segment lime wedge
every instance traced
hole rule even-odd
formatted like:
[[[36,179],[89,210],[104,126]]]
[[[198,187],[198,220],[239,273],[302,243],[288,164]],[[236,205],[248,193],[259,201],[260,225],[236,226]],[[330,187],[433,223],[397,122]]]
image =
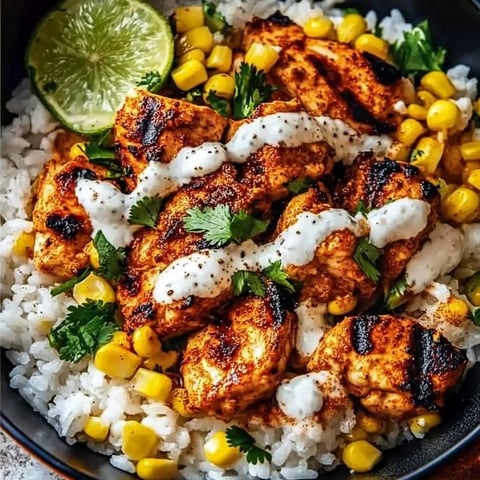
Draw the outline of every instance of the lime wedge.
[[[37,27],[31,38],[26,57],[26,62],[30,77],[43,101],[56,117],[70,129],[83,134],[94,134],[112,127],[116,110],[121,106],[127,94],[147,72],[158,72],[163,80],[167,78],[173,59],[174,50],[172,33],[167,19],[147,4],[137,0],[66,0],[50,11]]]

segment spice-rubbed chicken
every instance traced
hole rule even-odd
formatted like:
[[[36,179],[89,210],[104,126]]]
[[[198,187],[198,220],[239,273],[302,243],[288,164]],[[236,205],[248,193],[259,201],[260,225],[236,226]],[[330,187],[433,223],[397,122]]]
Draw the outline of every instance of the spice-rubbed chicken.
[[[363,54],[347,44],[307,38],[301,29],[286,17],[276,15],[264,20],[256,18],[245,27],[242,44],[247,49],[254,41],[281,47],[280,57],[268,75],[274,84],[293,98],[297,98],[311,115],[326,115],[343,120],[358,131],[364,133],[391,133],[402,119],[395,109],[395,104],[407,96],[410,85],[401,80],[401,74],[393,67],[378,58],[368,54]]]
[[[444,405],[447,393],[455,386],[462,376],[467,362],[465,352],[453,346],[438,332],[432,329],[426,329],[412,319],[388,315],[366,315],[346,318],[327,332],[321,340],[307,367],[310,372],[329,370],[341,377],[348,392],[359,398],[362,405],[372,413],[397,420],[401,420],[415,416],[429,410],[436,410]]]
[[[290,310],[281,290],[274,283],[267,281],[265,285],[265,298],[252,295],[236,300],[229,308],[226,315],[190,336],[184,354],[181,369],[184,385],[188,393],[188,406],[194,411],[230,418],[256,402],[272,395],[283,377],[295,337],[295,316]]]
[[[135,95],[128,97],[121,108],[117,113],[114,128],[114,140],[121,164],[127,173],[126,180],[129,191],[136,186],[136,178],[149,162],[170,162],[177,153],[184,147],[195,147],[207,141],[215,142],[222,139],[227,124],[227,120],[209,107],[196,105],[187,101],[156,95],[144,90],[137,90]]]
[[[430,204],[430,210],[425,228],[415,237],[405,240],[399,240],[392,242],[385,246],[380,268],[384,277],[383,281],[388,288],[392,281],[399,276],[412,256],[420,249],[437,222],[440,205],[440,196],[437,188],[424,177],[418,168],[409,164],[388,160],[376,161],[372,154],[362,154],[356,160],[355,164],[347,168],[344,176],[334,191],[334,201],[335,205],[348,211],[353,214],[357,211],[360,205],[366,210],[377,209],[394,200],[405,198],[422,200]]]

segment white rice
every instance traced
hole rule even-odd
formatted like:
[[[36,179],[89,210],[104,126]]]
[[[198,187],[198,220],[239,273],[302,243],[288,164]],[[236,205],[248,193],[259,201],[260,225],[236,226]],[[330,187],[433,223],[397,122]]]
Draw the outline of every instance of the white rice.
[[[19,84],[6,108],[16,116],[12,124],[2,129],[0,169],[0,205],[3,223],[0,227],[0,293],[3,299],[0,315],[0,345],[8,350],[7,357],[15,365],[10,374],[10,385],[19,392],[34,409],[44,416],[66,442],[88,441],[82,430],[89,415],[98,415],[111,427],[107,441],[101,444],[88,442],[88,446],[99,453],[110,455],[110,464],[129,473],[135,473],[135,464],[121,453],[121,433],[125,420],[142,417],[141,423],[154,430],[159,440],[156,453],[179,462],[183,466],[182,475],[188,479],[239,479],[248,475],[265,479],[296,479],[317,478],[319,471],[332,469],[340,463],[334,452],[342,445],[341,433],[348,433],[355,424],[353,408],[335,412],[322,425],[312,419],[282,428],[268,428],[252,421],[249,430],[260,447],[270,446],[272,461],[252,466],[243,457],[227,472],[205,461],[203,445],[212,433],[228,427],[223,421],[208,417],[185,420],[165,404],[145,399],[130,388],[130,382],[110,378],[96,369],[92,362],[85,360],[75,364],[60,360],[56,351],[49,346],[46,335],[54,325],[65,317],[68,306],[76,302],[64,294],[52,298],[49,290],[55,279],[36,270],[32,261],[12,255],[12,247],[19,233],[32,231],[31,210],[31,184],[51,155],[54,139],[60,127],[33,93],[27,80]],[[222,2],[220,9],[230,24],[239,27],[254,15],[267,16],[279,9],[301,25],[312,14],[328,10],[339,1],[327,0],[314,4],[307,0],[278,2],[274,0],[241,0],[236,2]],[[396,9],[380,23],[384,38],[395,41],[412,28]],[[447,73],[461,93],[459,97],[472,99],[476,93],[476,81],[468,78],[468,67],[458,66]],[[411,435],[401,426],[393,425],[386,438],[378,436],[375,441],[384,448],[392,447]],[[478,262],[478,234],[470,234],[474,246],[466,254],[461,268],[465,271],[472,267],[472,262]],[[417,298],[417,305],[412,300],[412,311],[419,312],[421,323],[428,323],[433,306],[424,304]],[[377,22],[376,13],[370,12],[366,19],[373,29]],[[480,334],[475,332],[467,347],[480,342]],[[462,346],[461,340],[445,327],[445,333]],[[157,2],[164,9],[174,2]]]

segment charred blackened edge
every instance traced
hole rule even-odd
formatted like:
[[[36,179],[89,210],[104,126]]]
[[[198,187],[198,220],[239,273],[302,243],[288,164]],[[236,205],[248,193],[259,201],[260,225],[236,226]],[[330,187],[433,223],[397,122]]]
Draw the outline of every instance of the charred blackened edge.
[[[91,180],[96,180],[97,176],[95,172],[87,168],[76,166],[72,167],[74,168],[69,168],[59,173],[55,176],[55,180],[61,192],[65,193],[76,185],[76,181],[81,178]]]
[[[363,55],[370,65],[375,76],[380,83],[387,86],[392,85],[402,79],[402,73],[394,66],[386,62],[380,58],[368,52],[363,52]]]
[[[367,355],[373,350],[374,346],[371,339],[371,333],[373,329],[380,321],[380,317],[373,315],[361,315],[353,318],[351,325],[351,340],[354,350],[361,355]]]
[[[61,237],[66,240],[71,240],[75,238],[78,234],[83,232],[83,222],[74,215],[72,214],[64,215],[53,213],[47,216],[45,224],[47,228],[53,231]]]
[[[294,310],[294,299],[292,295],[273,282],[267,280],[265,283],[265,299],[270,309],[271,309],[275,327],[281,326],[286,320],[288,312]]]
[[[283,26],[287,26],[295,24],[294,23],[289,17],[284,15],[278,10],[276,12],[268,17],[267,20],[268,21],[277,25]]]
[[[147,146],[154,145],[165,128],[167,128],[169,120],[175,117],[176,113],[175,109],[165,109],[165,106],[161,100],[153,96],[146,96],[142,99],[141,106],[140,119],[137,123],[135,133],[135,137],[139,138],[140,141],[143,146]]]

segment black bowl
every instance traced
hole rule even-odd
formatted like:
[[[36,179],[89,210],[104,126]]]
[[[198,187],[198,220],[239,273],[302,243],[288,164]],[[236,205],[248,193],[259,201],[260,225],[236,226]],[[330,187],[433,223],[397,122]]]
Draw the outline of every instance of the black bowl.
[[[469,372],[461,389],[451,400],[443,415],[444,421],[441,426],[435,429],[422,441],[415,440],[386,453],[385,458],[374,472],[367,475],[358,475],[354,477],[372,480],[401,479],[405,480],[421,478],[448,458],[458,453],[464,447],[480,438],[480,363]],[[2,402],[1,425],[10,435],[35,455],[62,473],[79,480],[107,479],[112,480],[127,480],[133,477],[110,466],[107,458],[91,452],[83,445],[68,446],[42,418],[32,410],[20,396],[8,387],[8,373],[10,366],[2,351],[1,394]],[[366,0],[347,3],[365,12],[372,7],[382,16],[398,5],[409,21],[414,23],[429,17],[434,37],[438,44],[448,48],[447,63],[451,65],[462,63],[470,65],[475,76],[480,77],[480,6],[478,0],[458,0],[454,5],[448,0],[389,1],[383,0]],[[55,2],[47,0],[17,1],[3,1],[2,23],[2,118],[5,122],[8,117],[3,106],[18,81],[25,76],[23,64],[23,54],[26,42],[36,22]],[[321,478],[332,480],[352,478],[343,467]]]

